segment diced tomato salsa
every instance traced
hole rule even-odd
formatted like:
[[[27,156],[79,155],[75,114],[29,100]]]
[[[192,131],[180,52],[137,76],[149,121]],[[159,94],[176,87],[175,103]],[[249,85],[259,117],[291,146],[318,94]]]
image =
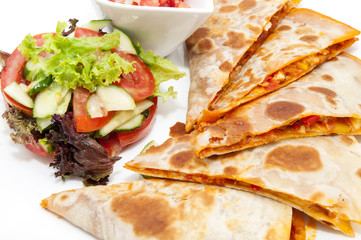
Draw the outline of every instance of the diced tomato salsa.
[[[188,6],[185,2],[184,4],[184,0],[110,0],[108,1],[119,3],[131,5],[142,6],[164,7],[170,7],[185,8],[189,8],[189,4]]]

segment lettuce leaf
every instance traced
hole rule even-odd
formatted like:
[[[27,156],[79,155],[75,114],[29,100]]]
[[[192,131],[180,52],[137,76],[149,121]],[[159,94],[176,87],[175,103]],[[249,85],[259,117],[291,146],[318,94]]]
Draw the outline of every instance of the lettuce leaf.
[[[177,67],[169,60],[164,58],[157,55],[151,51],[145,51],[137,41],[136,46],[138,52],[138,56],[141,58],[152,73],[155,79],[155,83],[156,87],[154,92],[152,96],[162,97],[164,103],[169,97],[176,98],[177,94],[174,90],[171,85],[166,92],[161,92],[159,87],[161,83],[173,79],[178,80],[186,75],[184,72],[179,71]]]
[[[95,91],[97,86],[105,86],[119,81],[120,74],[132,72],[135,70],[130,63],[125,60],[115,53],[111,53],[111,49],[113,49],[119,45],[120,34],[116,32],[106,34],[101,37],[87,37],[79,38],[62,36],[61,31],[66,28],[66,24],[59,22],[57,28],[57,32],[43,35],[44,41],[43,46],[37,46],[35,40],[31,35],[27,35],[18,48],[28,60],[34,63],[42,61],[45,65],[44,71],[48,75],[53,76],[54,81],[62,85],[67,88],[85,87],[92,92]],[[44,58],[42,52],[48,53]]]

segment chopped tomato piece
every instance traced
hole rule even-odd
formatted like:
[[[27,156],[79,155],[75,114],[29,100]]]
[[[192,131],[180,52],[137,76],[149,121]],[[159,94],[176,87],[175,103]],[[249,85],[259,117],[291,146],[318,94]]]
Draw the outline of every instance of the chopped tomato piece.
[[[308,126],[312,125],[312,124],[320,119],[320,116],[316,115],[313,115],[300,119],[300,122],[306,126]]]
[[[257,186],[252,184],[251,187],[251,188],[253,191],[257,191],[261,189],[261,187]]]

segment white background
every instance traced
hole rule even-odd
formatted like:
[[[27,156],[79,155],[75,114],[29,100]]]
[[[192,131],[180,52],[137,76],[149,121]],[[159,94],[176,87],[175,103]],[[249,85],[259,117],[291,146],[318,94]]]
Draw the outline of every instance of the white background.
[[[10,132],[4,119],[0,117],[0,184],[1,188],[0,207],[0,239],[35,239],[39,240],[52,239],[56,240],[73,239],[81,240],[94,238],[92,236],[62,219],[41,208],[40,203],[42,199],[54,193],[83,186],[81,180],[77,178],[71,178],[64,182],[59,178],[54,178],[54,170],[48,166],[51,159],[44,157],[40,157],[28,151],[22,146],[14,144],[9,136]],[[71,18],[78,18],[81,24],[93,19],[101,19],[102,15],[92,0],[64,0],[60,1],[40,0],[14,0],[10,1],[0,0],[0,49],[11,53],[26,35],[54,31],[58,21],[66,21]],[[170,125],[171,127],[176,121],[185,122],[185,116],[187,105],[187,93],[189,85],[189,76],[180,80],[172,82],[178,92],[178,99],[170,100],[164,104],[160,102],[157,112],[157,120],[152,132],[145,139],[130,147],[121,154],[122,159],[115,164],[114,171],[110,178],[110,183],[115,183],[140,179],[138,175],[123,169],[123,164],[138,154],[147,142],[154,140],[159,144],[167,139]],[[361,15],[358,0],[304,0],[299,6],[313,9],[346,23],[360,30],[361,26]],[[317,224],[316,239],[351,239],[339,233]],[[188,73],[187,59],[184,55],[184,45],[180,47],[168,57],[182,70]],[[347,51],[361,58],[361,43],[357,43]],[[361,239],[361,227],[355,224],[356,239]],[[5,106],[0,102],[0,113],[5,112]]]

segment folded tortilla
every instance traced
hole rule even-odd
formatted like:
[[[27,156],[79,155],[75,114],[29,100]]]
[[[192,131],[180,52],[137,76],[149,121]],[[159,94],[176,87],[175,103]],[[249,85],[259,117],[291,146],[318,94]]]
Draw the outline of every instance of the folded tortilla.
[[[300,79],[270,94],[249,103],[241,106],[228,113],[221,119],[200,129],[197,137],[196,156],[204,157],[216,154],[223,154],[276,141],[282,139],[334,134],[342,134],[351,135],[361,133],[361,60],[346,53],[342,53],[330,61],[324,63]]]
[[[191,83],[189,93],[189,100],[187,116],[187,127],[188,131],[192,129],[203,109],[207,109],[209,105],[216,95],[229,80],[234,77],[239,70],[239,65],[243,65],[274,29],[282,18],[290,11],[290,9],[297,5],[301,0],[274,0],[270,1],[264,0],[215,0],[214,5],[215,9],[213,14],[199,29],[194,32],[186,42],[188,52],[190,69]]]
[[[99,239],[130,240],[134,239],[143,240],[149,239],[158,240],[174,240],[199,239],[236,240],[240,239],[247,240],[265,240],[269,239],[286,240],[290,239],[292,216],[292,208],[273,200],[254,194],[237,190],[192,183],[158,179],[160,180],[145,180],[106,186],[89,187],[67,191],[55,194],[42,201],[41,205],[45,208],[56,213],[89,232]]]
[[[205,158],[198,158],[194,153],[194,144],[196,140],[194,132],[177,138],[170,138],[161,145],[152,147],[129,162],[125,163],[125,168],[150,176],[175,179],[198,182],[245,190],[273,198],[298,209],[326,225],[343,232],[353,237],[354,233],[350,221],[361,223],[361,148],[354,136],[347,136],[341,135],[291,139],[280,141],[255,148],[224,155]]]
[[[294,8],[290,12],[279,24],[277,27],[256,52],[246,63],[236,77],[223,88],[212,103],[208,111],[205,110],[199,121],[213,121],[224,113],[236,107],[280,88],[298,79],[318,65],[332,58],[349,47],[357,40],[356,37],[360,32],[352,27],[331,18],[309,9],[299,8]]]

